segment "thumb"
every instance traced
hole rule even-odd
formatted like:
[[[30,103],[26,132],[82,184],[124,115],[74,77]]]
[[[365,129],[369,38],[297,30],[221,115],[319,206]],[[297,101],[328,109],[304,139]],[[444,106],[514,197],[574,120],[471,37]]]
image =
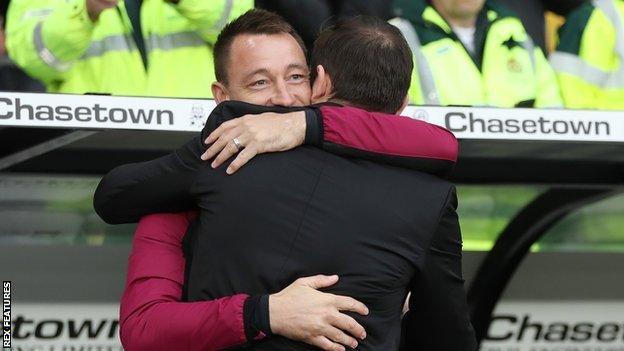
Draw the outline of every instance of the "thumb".
[[[317,276],[306,277],[299,280],[302,285],[310,287],[314,289],[318,289],[328,287],[335,284],[339,279],[337,275],[328,276],[324,275],[315,275]]]

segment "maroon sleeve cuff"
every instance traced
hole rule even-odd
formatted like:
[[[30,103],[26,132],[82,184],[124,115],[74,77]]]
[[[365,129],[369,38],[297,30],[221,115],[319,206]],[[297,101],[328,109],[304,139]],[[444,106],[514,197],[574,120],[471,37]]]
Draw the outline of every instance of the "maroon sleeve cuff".
[[[266,336],[271,334],[269,314],[268,303],[268,295],[252,295],[246,299],[243,308],[243,315],[245,334],[248,342],[252,342],[263,338]]]

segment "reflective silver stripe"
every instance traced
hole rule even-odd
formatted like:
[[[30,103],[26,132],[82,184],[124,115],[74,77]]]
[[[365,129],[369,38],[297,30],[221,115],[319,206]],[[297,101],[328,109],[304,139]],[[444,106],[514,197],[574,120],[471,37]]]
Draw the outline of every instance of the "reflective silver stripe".
[[[426,58],[422,52],[420,42],[416,32],[410,22],[404,19],[396,17],[388,22],[399,29],[405,38],[415,58],[421,89],[425,104],[430,105],[440,105],[439,97],[431,69]]]
[[[233,8],[233,4],[234,0],[226,0],[225,3],[224,8],[218,21],[213,25],[212,30],[219,32],[227,25],[230,16]]]
[[[624,88],[624,68],[614,72],[607,72],[592,66],[574,54],[563,52],[555,52],[550,55],[550,62],[557,73],[566,73],[578,77],[587,82],[602,88],[620,89]]]
[[[23,14],[20,20],[21,21],[27,20],[34,17],[40,18],[38,17],[44,18],[51,14],[54,10],[51,8],[41,8],[43,9],[38,9],[27,11]]]
[[[148,51],[159,50],[166,51],[186,47],[206,46],[205,41],[195,32],[189,31],[169,34],[164,36],[154,35],[149,36],[146,40],[146,48]],[[98,57],[112,51],[131,51],[136,50],[136,45],[130,34],[122,34],[109,36],[97,41],[92,42],[88,49],[82,57],[84,59]]]
[[[187,32],[183,32],[173,33],[161,36],[153,34],[147,38],[146,43],[147,50],[150,51],[157,49],[164,51],[185,47],[207,46],[206,42],[194,31],[189,31]]]
[[[531,37],[527,34],[527,36],[526,40],[521,43],[523,47],[529,54],[530,59],[531,63],[534,73],[536,73],[537,69],[536,68],[535,47],[534,42],[533,42]]]
[[[59,71],[67,71],[71,66],[71,62],[64,62],[59,59],[47,48],[43,42],[42,33],[42,28],[43,22],[39,22],[35,27],[33,34],[33,39],[35,48],[40,58],[49,66]]]
[[[133,40],[130,35],[120,34],[122,35],[115,35],[109,36],[97,41],[92,42],[84,54],[83,53],[82,59],[86,59],[101,56],[111,51],[130,51],[135,49],[136,47]]]

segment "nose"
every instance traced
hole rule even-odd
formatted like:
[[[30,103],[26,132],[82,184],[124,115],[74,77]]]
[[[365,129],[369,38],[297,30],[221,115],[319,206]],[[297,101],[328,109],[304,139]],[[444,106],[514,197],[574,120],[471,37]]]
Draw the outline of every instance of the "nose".
[[[292,106],[296,103],[296,99],[290,92],[286,83],[282,81],[275,85],[275,90],[273,95],[271,99],[271,105],[284,106],[288,107]]]

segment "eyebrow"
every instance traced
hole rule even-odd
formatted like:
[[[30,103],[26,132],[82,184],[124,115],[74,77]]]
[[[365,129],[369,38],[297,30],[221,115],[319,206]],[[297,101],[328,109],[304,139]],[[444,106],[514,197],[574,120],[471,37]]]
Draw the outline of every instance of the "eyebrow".
[[[258,74],[270,75],[269,72],[269,70],[265,68],[260,68],[262,69],[258,69],[248,74],[244,77],[244,80],[248,80],[252,78],[254,76]]]
[[[292,63],[294,64],[289,64],[287,67],[288,70],[293,69],[300,69],[308,71],[309,69],[308,67],[300,64]]]

